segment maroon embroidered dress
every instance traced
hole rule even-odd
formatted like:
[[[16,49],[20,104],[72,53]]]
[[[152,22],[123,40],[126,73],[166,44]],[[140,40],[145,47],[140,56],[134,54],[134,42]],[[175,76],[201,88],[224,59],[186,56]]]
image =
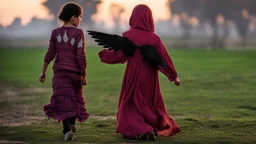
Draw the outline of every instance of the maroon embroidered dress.
[[[159,136],[170,136],[178,133],[180,129],[176,122],[169,116],[166,110],[161,92],[160,91],[158,70],[165,74],[170,81],[174,81],[177,75],[174,65],[164,45],[159,37],[154,32],[154,25],[151,11],[146,5],[138,5],[133,11],[130,21],[131,29],[122,34],[123,36],[128,38],[137,45],[149,44],[156,48],[157,50],[162,56],[166,65],[165,69],[160,68],[156,69],[143,60],[139,50],[136,51],[133,57],[126,57],[121,50],[116,52],[104,49],[99,54],[100,59],[104,63],[110,64],[127,63],[122,85],[118,108],[116,132],[122,134],[127,137],[134,138],[140,134],[156,130]]]
[[[89,116],[87,112],[86,113],[85,102],[83,96],[83,87],[81,83],[81,71],[86,69],[85,46],[85,40],[83,30],[72,27],[61,27],[52,31],[49,47],[44,59],[44,62],[49,63],[55,58],[53,67],[54,75],[52,81],[53,94],[51,98],[50,103],[44,106],[44,110],[47,116],[60,121],[74,116],[81,122],[85,121]]]

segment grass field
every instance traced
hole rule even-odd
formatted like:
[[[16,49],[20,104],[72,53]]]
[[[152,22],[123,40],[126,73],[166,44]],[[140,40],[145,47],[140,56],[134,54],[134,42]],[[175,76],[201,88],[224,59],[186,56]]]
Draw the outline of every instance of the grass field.
[[[182,131],[174,137],[158,137],[156,143],[191,144],[200,143],[204,144],[208,143],[225,144],[256,144],[256,51],[229,51],[221,50],[209,51],[197,49],[170,49],[169,51],[173,59],[182,82],[180,87],[176,87],[171,82],[170,84],[164,75],[160,75],[161,88],[167,110],[176,120],[180,126]],[[44,104],[48,103],[51,95],[51,82],[52,72],[51,67],[49,67],[45,84],[40,84],[38,81],[44,54],[47,49],[14,49],[0,48],[0,142],[10,141],[30,143],[63,143],[64,141],[61,132],[62,125],[52,120],[48,120],[44,115],[42,108]],[[97,57],[98,48],[87,48],[88,70],[88,86],[85,87],[84,91],[87,109],[91,116],[87,122],[78,125],[78,132],[75,140],[71,143],[138,143],[138,141],[128,141],[123,139],[120,135],[115,133],[115,119],[120,89],[125,65],[107,65],[100,63]]]

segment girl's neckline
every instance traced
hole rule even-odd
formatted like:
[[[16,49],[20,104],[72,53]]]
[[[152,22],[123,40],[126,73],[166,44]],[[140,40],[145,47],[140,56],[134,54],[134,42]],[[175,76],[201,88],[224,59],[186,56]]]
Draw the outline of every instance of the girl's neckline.
[[[67,26],[61,26],[61,28],[75,28],[77,27]]]

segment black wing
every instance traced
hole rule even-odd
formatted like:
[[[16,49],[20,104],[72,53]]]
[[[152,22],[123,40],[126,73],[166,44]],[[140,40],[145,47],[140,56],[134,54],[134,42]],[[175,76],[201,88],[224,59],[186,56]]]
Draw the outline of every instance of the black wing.
[[[157,68],[158,65],[162,67],[165,67],[165,64],[161,56],[157,51],[155,48],[150,45],[137,46],[127,38],[116,35],[103,33],[102,32],[90,31],[89,29],[88,34],[93,38],[94,38],[98,45],[102,46],[105,48],[116,51],[120,49],[127,55],[131,57],[133,56],[136,49],[139,49],[142,56],[144,60],[148,62],[151,65]]]
[[[98,43],[98,45],[105,47],[103,48],[109,48],[107,49],[116,51],[120,49],[124,52],[124,54],[128,55],[128,56],[132,57],[134,53],[137,48],[137,46],[132,43],[128,38],[122,37],[118,35],[109,34],[100,32],[93,31],[87,30],[88,34],[91,35],[92,38],[96,40],[94,41]]]
[[[143,46],[139,46],[140,52],[144,60],[146,61],[154,67],[156,67],[157,69],[158,65],[161,67],[165,67],[165,65],[164,61],[161,56],[155,48],[150,45],[141,45]]]

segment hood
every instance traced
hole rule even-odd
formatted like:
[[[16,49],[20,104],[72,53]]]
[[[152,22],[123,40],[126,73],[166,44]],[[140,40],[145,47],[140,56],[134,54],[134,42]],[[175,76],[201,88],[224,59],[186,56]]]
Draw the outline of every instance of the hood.
[[[154,32],[154,23],[153,19],[152,12],[148,6],[141,4],[139,5],[137,5],[133,10],[132,14],[130,18],[129,24],[131,28],[135,28],[144,30]]]

